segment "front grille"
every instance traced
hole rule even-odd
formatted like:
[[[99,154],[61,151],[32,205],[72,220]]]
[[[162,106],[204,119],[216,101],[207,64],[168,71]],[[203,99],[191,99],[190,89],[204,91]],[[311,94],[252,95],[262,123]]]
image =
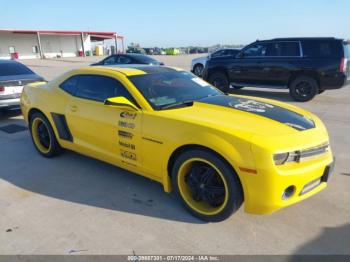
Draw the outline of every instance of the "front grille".
[[[322,155],[328,152],[329,150],[329,144],[327,143],[325,143],[318,146],[301,150],[293,152],[289,154],[289,161],[287,162],[299,162]]]
[[[318,146],[302,150],[298,152],[299,154],[299,159],[296,159],[299,161],[306,160],[310,158],[311,158],[327,153],[329,150],[329,144],[327,143],[325,143]]]

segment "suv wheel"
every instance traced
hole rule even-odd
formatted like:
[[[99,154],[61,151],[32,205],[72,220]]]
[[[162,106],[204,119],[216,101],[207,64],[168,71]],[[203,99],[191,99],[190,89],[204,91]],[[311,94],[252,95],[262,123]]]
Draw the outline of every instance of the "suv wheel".
[[[209,81],[211,84],[219,89],[224,92],[227,92],[229,89],[230,84],[228,79],[226,75],[223,73],[218,72],[213,74],[209,77]]]
[[[293,80],[290,84],[289,89],[291,97],[292,97],[295,101],[304,102],[308,101],[312,99],[318,94],[319,90],[317,82],[313,79],[313,78],[305,76],[300,76]]]

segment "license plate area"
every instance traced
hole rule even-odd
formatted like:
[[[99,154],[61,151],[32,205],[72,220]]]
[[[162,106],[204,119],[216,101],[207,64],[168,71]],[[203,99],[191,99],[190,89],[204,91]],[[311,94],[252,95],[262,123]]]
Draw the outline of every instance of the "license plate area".
[[[8,95],[21,94],[23,90],[23,86],[5,86],[5,89],[3,93],[1,94],[4,95]]]

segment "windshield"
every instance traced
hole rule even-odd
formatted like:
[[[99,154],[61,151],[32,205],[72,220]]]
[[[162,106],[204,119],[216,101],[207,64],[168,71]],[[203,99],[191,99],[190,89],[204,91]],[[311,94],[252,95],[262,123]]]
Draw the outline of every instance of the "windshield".
[[[206,97],[218,95],[222,95],[222,92],[210,85],[206,82],[190,73],[183,71],[178,71],[172,72],[150,74],[131,76],[129,78],[155,110],[160,110],[170,105],[175,104],[187,103],[189,101],[195,101]]]
[[[9,62],[11,63],[1,63],[0,66],[0,76],[7,76],[18,75],[35,74],[30,69],[23,65],[19,63],[13,63]]]

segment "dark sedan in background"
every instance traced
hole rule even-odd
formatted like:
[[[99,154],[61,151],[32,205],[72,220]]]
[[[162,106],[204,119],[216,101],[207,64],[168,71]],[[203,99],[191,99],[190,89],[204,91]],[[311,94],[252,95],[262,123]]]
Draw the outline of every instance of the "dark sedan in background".
[[[0,60],[0,109],[19,106],[20,102],[20,96],[23,90],[23,86],[30,83],[39,82],[45,81],[45,79],[34,72],[24,65],[16,61],[10,60]]]
[[[110,65],[132,64],[136,64],[157,65],[164,65],[164,63],[157,60],[149,56],[141,54],[115,54],[117,55],[113,55],[109,56],[101,61],[97,63],[91,64],[91,66]]]

